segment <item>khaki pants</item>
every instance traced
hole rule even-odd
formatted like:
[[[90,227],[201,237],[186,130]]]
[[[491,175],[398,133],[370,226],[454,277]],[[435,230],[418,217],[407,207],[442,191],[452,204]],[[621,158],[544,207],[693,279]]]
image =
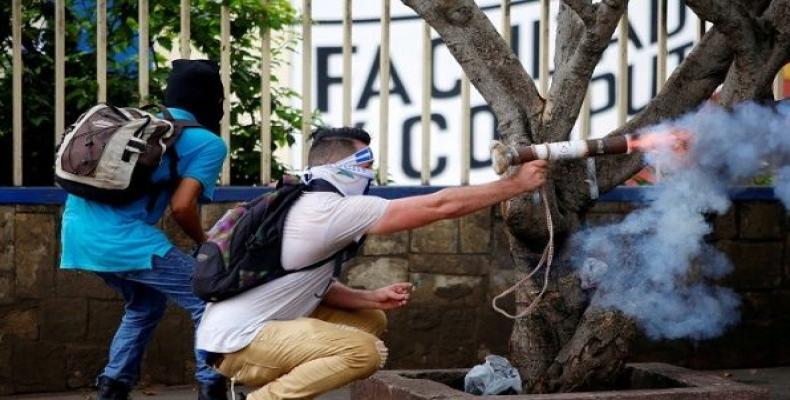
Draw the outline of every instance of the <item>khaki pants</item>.
[[[320,306],[310,317],[287,321],[269,321],[248,346],[237,352],[226,354],[217,368],[222,374],[246,386],[260,388],[248,394],[248,400],[308,399],[373,374],[386,359],[386,349],[378,337],[386,329],[386,317],[381,310],[343,310]]]

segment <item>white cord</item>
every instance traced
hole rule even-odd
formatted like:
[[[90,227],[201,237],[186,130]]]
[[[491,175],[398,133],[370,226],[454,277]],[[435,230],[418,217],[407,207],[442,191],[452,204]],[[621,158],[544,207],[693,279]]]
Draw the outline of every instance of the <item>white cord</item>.
[[[546,222],[549,235],[549,239],[538,264],[527,276],[519,281],[514,285],[497,296],[492,301],[492,306],[494,310],[511,319],[518,319],[532,313],[537,307],[548,286],[551,268],[554,252],[554,236],[553,223],[546,193],[545,187],[540,191],[546,215]],[[497,300],[515,291],[521,285],[528,280],[543,266],[544,261],[546,265],[543,286],[539,293],[526,308],[525,310],[520,313],[515,315],[511,314],[497,306]]]

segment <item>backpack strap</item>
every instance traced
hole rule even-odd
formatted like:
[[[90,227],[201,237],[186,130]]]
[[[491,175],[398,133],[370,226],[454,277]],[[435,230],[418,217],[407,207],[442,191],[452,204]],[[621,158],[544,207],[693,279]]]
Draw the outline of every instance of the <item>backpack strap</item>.
[[[366,236],[363,236],[359,241],[355,241],[334,253],[330,256],[317,262],[295,270],[287,271],[287,273],[297,272],[317,268],[322,266],[334,259],[333,279],[321,293],[316,293],[315,296],[320,298],[324,296],[333,282],[341,275],[343,264],[351,259],[355,256],[366,240]],[[305,191],[312,192],[333,192],[345,197],[337,188],[328,181],[321,179],[314,179],[306,186]]]
[[[329,181],[322,179],[313,179],[306,185],[305,192],[333,192],[345,197],[342,192],[329,182]]]

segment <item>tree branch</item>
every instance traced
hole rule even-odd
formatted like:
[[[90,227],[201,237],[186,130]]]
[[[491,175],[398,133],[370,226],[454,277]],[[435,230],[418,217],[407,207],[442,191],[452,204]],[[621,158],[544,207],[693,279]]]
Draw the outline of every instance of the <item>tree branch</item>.
[[[552,136],[546,139],[553,141],[564,140],[568,138],[578,116],[584,96],[579,94],[586,92],[593,73],[603,53],[608,46],[612,35],[628,4],[628,0],[608,0],[597,4],[594,8],[594,23],[587,27],[573,55],[555,71],[553,82],[543,114],[543,118],[545,122],[544,128],[545,132],[551,132]]]
[[[439,33],[453,56],[460,64],[466,75],[491,107],[498,119],[500,132],[515,139],[525,139],[523,135],[534,131],[540,124],[540,116],[544,106],[544,102],[537,89],[531,76],[526,72],[518,59],[490,21],[473,0],[403,0],[403,3],[412,8],[416,12]]]
[[[639,129],[668,118],[676,117],[691,110],[707,99],[724,80],[734,57],[733,51],[727,46],[728,39],[714,26],[677,69],[672,74],[659,93],[648,105],[645,109],[623,126],[611,132],[609,136],[634,132]],[[596,160],[599,186],[602,193],[622,183],[643,167],[640,155],[635,153],[627,156],[617,157],[603,157]]]
[[[756,40],[753,27],[754,23],[747,10],[738,1],[698,0],[687,0],[686,3],[699,17],[712,23],[731,40],[728,45],[733,47],[738,53],[745,53],[754,47]]]
[[[786,21],[790,20],[790,0],[773,0],[759,20],[759,24],[766,30],[773,30],[775,37],[775,42],[767,63],[767,67],[776,70],[788,62],[788,58],[790,58],[790,25]]]
[[[595,23],[595,8],[592,4],[590,0],[562,0],[562,2],[568,7],[573,10],[584,23],[588,27]]]

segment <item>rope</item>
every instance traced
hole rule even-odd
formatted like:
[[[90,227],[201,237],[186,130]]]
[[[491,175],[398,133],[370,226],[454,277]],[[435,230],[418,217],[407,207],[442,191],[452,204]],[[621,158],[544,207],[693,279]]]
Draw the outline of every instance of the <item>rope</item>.
[[[497,296],[492,301],[492,308],[509,319],[519,319],[531,313],[536,309],[548,286],[550,274],[554,253],[554,234],[553,223],[546,193],[545,186],[540,192],[546,216],[546,222],[549,235],[549,239],[541,258],[536,267],[524,278],[519,281],[514,285]],[[541,290],[528,306],[521,313],[514,315],[498,307],[497,301],[503,297],[515,291],[517,288],[528,280],[540,270],[545,261],[545,267],[543,286]]]

